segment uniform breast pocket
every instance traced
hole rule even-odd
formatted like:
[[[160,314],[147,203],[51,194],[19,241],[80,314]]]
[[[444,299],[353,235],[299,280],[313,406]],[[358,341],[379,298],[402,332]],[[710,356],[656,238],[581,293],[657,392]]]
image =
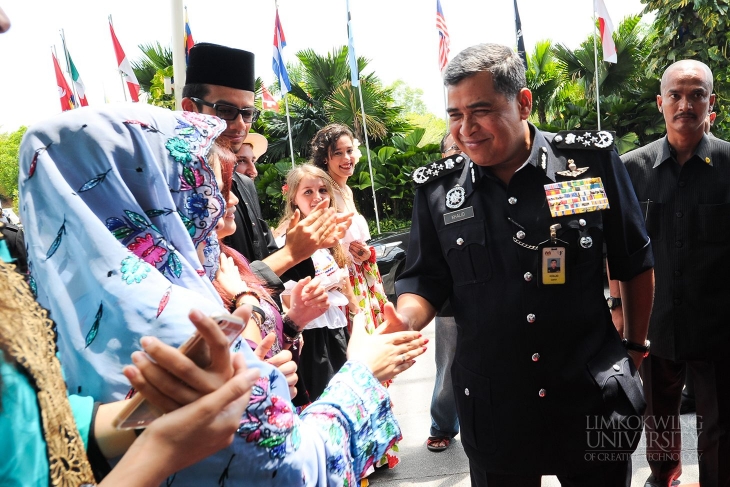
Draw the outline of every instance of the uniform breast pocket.
[[[697,237],[699,241],[720,243],[730,241],[730,203],[724,203],[720,204],[702,204],[697,206]]]
[[[483,221],[473,221],[466,223],[449,225],[439,231],[439,239],[451,272],[453,281],[455,286],[478,283],[488,281],[492,275],[492,268],[486,240],[486,229]]]
[[[463,443],[484,453],[495,451],[497,443],[494,430],[491,396],[490,380],[463,367],[456,359],[452,366],[452,378],[454,386],[455,399],[460,425],[460,432]]]

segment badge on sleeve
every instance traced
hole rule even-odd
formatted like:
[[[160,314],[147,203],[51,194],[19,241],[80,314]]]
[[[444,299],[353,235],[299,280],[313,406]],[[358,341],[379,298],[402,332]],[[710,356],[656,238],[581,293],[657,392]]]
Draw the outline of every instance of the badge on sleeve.
[[[610,207],[608,199],[600,177],[561,182],[544,185],[547,199],[552,217],[557,217],[607,209]]]

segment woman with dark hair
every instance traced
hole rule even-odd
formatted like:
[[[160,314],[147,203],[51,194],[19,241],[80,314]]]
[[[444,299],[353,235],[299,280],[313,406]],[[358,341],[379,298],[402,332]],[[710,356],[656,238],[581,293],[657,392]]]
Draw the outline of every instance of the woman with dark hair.
[[[351,188],[347,185],[347,181],[354,173],[355,166],[361,155],[353,135],[348,127],[338,124],[330,124],[318,131],[311,143],[312,163],[325,171],[330,178],[334,188],[334,197],[338,211],[354,213],[353,221],[341,243],[348,252],[350,261],[348,268],[355,295],[358,299],[360,308],[365,311],[368,329],[373,330],[383,321],[382,310],[387,301],[381,277],[376,263],[374,250],[366,244],[370,237],[367,221],[356,209]]]
[[[380,325],[384,319],[383,310],[387,300],[381,276],[377,266],[375,252],[366,242],[371,238],[366,220],[356,209],[351,188],[347,185],[347,181],[354,173],[355,166],[361,156],[356,139],[348,127],[338,124],[330,124],[318,131],[311,143],[312,163],[326,172],[334,189],[333,194],[338,212],[355,213],[352,222],[341,242],[342,246],[348,251],[348,269],[353,290],[359,307],[364,313],[368,330],[372,331]],[[390,450],[375,463],[375,467],[386,466],[393,467],[398,464],[399,460],[394,450]],[[353,315],[349,313],[348,317],[352,328]]]

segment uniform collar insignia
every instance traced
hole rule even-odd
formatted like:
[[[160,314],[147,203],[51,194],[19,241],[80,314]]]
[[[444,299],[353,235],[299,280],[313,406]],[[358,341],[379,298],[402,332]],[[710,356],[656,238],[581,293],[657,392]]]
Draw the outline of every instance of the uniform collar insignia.
[[[415,169],[412,174],[412,179],[417,187],[418,187],[449,173],[453,172],[462,168],[468,157],[462,154],[457,154],[428,164]]]
[[[588,170],[588,167],[578,168],[575,163],[574,159],[568,159],[568,170],[564,171],[558,171],[556,174],[563,176],[570,177],[576,177],[582,174]]]
[[[598,131],[589,130],[585,131],[562,131],[554,136],[553,141],[559,149],[592,149],[613,150],[615,137],[613,132],[602,130]]]

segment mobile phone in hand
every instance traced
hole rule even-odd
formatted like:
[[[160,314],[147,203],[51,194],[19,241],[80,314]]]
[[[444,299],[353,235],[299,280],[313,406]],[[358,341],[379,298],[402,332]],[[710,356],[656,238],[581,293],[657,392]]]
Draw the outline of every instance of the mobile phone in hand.
[[[135,394],[113,421],[112,425],[118,429],[138,429],[147,427],[151,422],[164,414],[164,413],[144,399],[141,394]],[[209,347],[198,330],[177,349],[200,367],[205,368],[209,366],[211,362]],[[246,323],[241,318],[228,314],[210,316],[216,321],[227,338],[230,346],[246,327]]]

